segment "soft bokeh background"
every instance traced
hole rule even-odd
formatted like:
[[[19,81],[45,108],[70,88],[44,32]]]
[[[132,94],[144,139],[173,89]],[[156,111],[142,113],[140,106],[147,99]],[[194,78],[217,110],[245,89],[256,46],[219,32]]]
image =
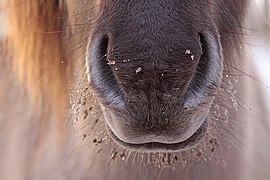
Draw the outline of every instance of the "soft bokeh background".
[[[266,93],[268,97],[268,102],[270,102],[270,0],[251,0],[252,4],[250,10],[249,9],[250,17],[248,17],[248,20],[252,19],[252,21],[247,25],[251,30],[247,31],[250,41],[247,46],[247,54],[250,59],[255,62],[256,67],[258,72],[258,77],[254,77],[263,82],[265,87]],[[263,11],[268,9],[268,12]],[[266,19],[262,19],[263,16]]]

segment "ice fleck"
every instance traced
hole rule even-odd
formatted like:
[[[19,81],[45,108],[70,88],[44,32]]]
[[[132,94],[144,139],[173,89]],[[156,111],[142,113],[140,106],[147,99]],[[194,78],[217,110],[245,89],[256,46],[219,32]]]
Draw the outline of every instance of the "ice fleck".
[[[192,53],[188,48],[185,52],[185,54],[192,54]]]
[[[233,105],[236,110],[237,111],[238,111],[237,107],[238,109],[238,103],[239,102],[235,101],[234,100]]]
[[[223,111],[224,121],[226,123],[228,123],[229,119],[229,113],[227,108],[223,108],[222,111]]]
[[[214,115],[218,118],[220,117],[220,109],[219,105],[216,104],[214,107],[214,112],[213,110]]]
[[[117,64],[116,63],[116,62],[112,60],[109,60],[108,58],[108,63],[106,64],[111,65]]]
[[[143,68],[139,67],[134,71],[137,73],[141,72],[143,70],[141,69]]]
[[[129,62],[130,60],[131,59],[127,59],[123,60],[123,62]]]
[[[125,63],[130,61],[130,59],[126,59],[122,61],[125,62]]]
[[[228,85],[226,89],[228,92],[232,92],[232,91],[234,87],[234,86],[231,80],[229,80]]]
[[[195,56],[193,55],[191,55],[191,60],[194,60],[195,58]]]
[[[123,161],[126,159],[126,155],[123,153],[122,154],[121,152],[120,157]]]
[[[238,81],[238,79],[234,78],[234,82],[237,83]]]

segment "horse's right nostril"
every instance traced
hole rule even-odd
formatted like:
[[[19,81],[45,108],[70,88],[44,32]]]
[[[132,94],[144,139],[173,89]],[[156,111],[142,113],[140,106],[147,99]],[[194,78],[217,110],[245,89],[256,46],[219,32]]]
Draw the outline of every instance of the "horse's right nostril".
[[[221,80],[221,76],[223,68],[222,64],[223,60],[221,49],[218,39],[218,37],[214,37],[211,33],[199,33],[200,40],[203,53],[200,58],[196,71],[193,76],[188,88],[185,93],[184,98],[184,103],[185,101],[184,107],[189,108],[195,107],[202,102],[206,102],[208,98],[214,95],[219,85]]]
[[[90,76],[90,81],[91,85],[96,91],[100,97],[102,102],[106,105],[111,105],[117,107],[122,107],[124,104],[124,96],[122,91],[118,84],[118,83],[114,75],[112,67],[113,63],[113,62],[109,60],[107,55],[108,53],[109,36],[105,35],[103,36],[94,38],[93,42],[89,49],[87,57],[87,64],[89,68],[88,72]]]

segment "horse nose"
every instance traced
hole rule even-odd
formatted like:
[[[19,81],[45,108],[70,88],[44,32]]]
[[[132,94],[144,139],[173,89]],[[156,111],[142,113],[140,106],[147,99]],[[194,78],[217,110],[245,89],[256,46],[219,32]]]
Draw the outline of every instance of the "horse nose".
[[[123,36],[119,37],[110,35],[97,36],[93,37],[88,51],[87,60],[89,79],[92,87],[96,92],[103,107],[109,110],[104,110],[105,118],[107,124],[113,135],[121,141],[130,144],[139,144],[144,143],[148,144],[154,142],[166,144],[182,143],[191,138],[194,143],[198,133],[205,132],[206,127],[201,131],[202,124],[207,121],[207,115],[214,95],[220,82],[222,69],[222,62],[221,49],[219,43],[218,38],[210,33],[204,32],[194,36],[183,35],[189,37],[194,40],[178,42],[173,46],[169,46],[167,41],[158,40],[153,44],[157,37],[149,38],[149,42],[141,39],[135,39],[131,45],[126,39],[131,37]],[[170,39],[181,39],[182,35],[173,37],[167,37]],[[191,48],[184,48],[187,46]]]
[[[95,37],[89,49],[87,64],[88,66],[89,78],[92,86],[98,93],[102,102],[106,105],[111,105],[119,108],[123,108],[126,102],[135,98],[141,94],[151,94],[151,92],[156,90],[160,93],[168,93],[180,99],[186,108],[195,107],[206,100],[211,94],[212,96],[220,82],[222,69],[222,61],[221,50],[217,38],[209,33],[198,33],[197,44],[201,44],[193,48],[196,52],[202,52],[198,55],[189,49],[177,50],[176,47],[171,55],[165,55],[169,53],[164,49],[159,52],[154,48],[152,53],[147,51],[151,47],[151,43],[146,45],[134,42],[137,46],[142,46],[142,48],[135,49],[124,42],[120,41],[107,35]],[[109,57],[112,51],[116,54],[120,54],[120,58]],[[121,46],[125,46],[124,50],[119,50]],[[117,50],[113,49],[115,46],[119,46]],[[159,61],[160,65],[155,62]],[[159,46],[163,46],[160,42]],[[156,59],[152,58],[156,55]],[[137,60],[129,60],[133,58]],[[176,63],[172,64],[173,60]],[[174,52],[177,56],[173,54]]]

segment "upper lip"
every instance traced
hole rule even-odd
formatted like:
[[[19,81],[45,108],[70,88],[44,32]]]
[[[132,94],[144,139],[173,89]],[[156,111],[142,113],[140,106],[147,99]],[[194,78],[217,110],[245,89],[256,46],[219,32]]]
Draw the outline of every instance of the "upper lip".
[[[208,124],[208,120],[206,119],[205,119],[201,126],[197,129],[195,133],[187,139],[181,142],[175,143],[165,143],[153,142],[137,144],[125,142],[118,138],[108,126],[108,131],[111,136],[113,139],[115,141],[122,146],[126,148],[131,149],[138,151],[150,151],[154,152],[158,151],[161,152],[163,151],[168,152],[181,151],[189,149],[195,146],[201,142],[205,136],[207,129]]]

